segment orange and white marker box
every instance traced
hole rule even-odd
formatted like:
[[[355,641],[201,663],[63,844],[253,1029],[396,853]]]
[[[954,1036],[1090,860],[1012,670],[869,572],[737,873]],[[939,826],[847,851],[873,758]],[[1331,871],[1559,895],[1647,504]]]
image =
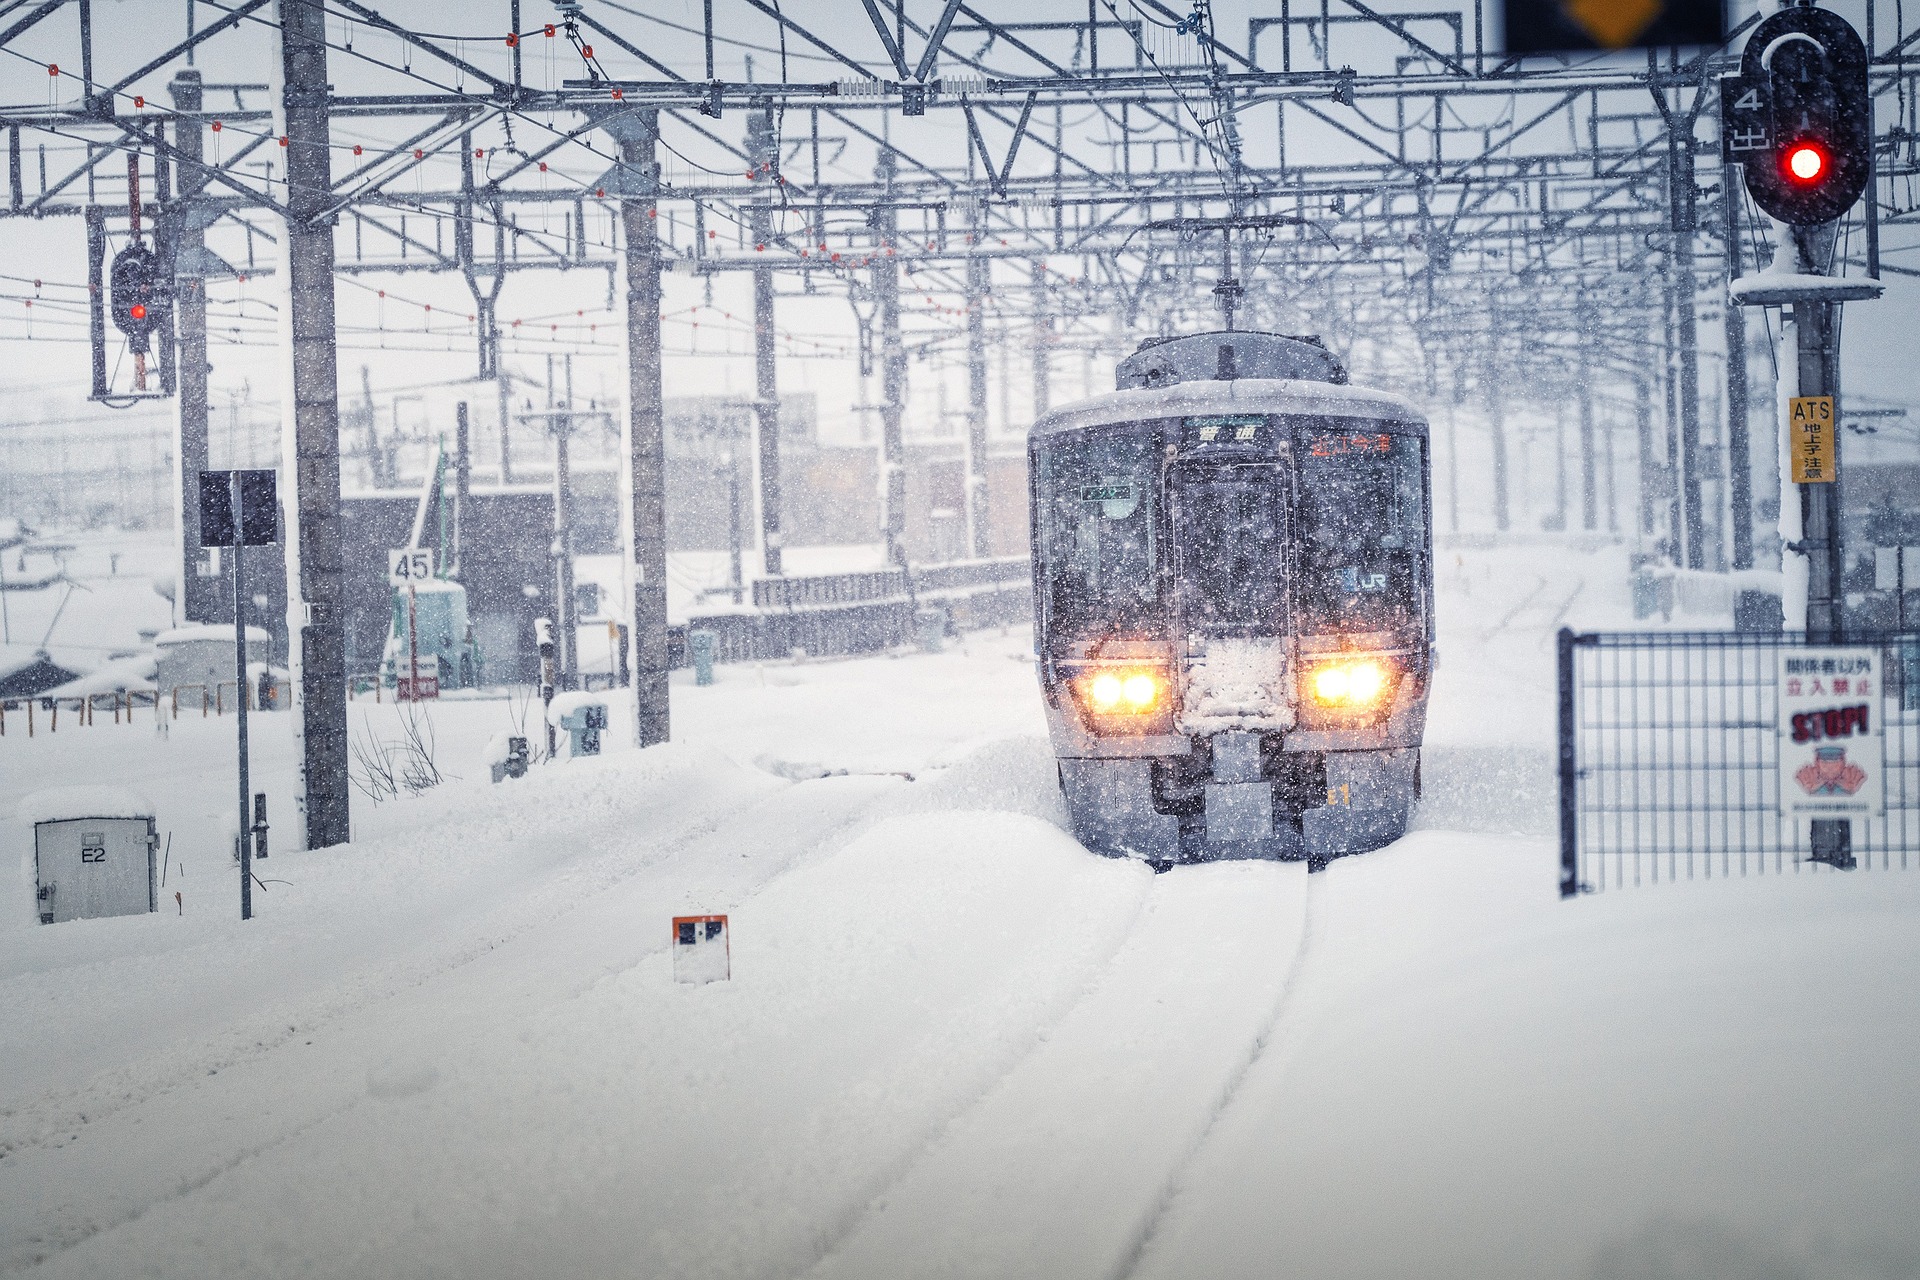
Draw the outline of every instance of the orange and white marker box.
[[[675,982],[697,984],[728,980],[730,976],[730,950],[727,915],[673,917],[672,943]]]

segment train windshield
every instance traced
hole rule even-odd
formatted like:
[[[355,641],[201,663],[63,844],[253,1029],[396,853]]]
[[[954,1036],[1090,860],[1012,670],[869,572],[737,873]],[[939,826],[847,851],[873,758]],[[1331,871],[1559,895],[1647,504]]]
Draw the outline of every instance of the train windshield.
[[[1296,445],[1300,462],[1298,529],[1302,558],[1296,598],[1300,609],[1299,627],[1303,634],[1391,630],[1416,625],[1420,619],[1420,589],[1426,534],[1422,441],[1416,437],[1372,432],[1346,424],[1324,424],[1302,429]]]
[[[1035,496],[1047,629],[1057,635],[1155,635],[1163,633],[1157,499],[1158,433],[1137,426],[1050,443],[1035,456]]]
[[[1279,470],[1271,464],[1187,466],[1173,472],[1174,536],[1178,550],[1181,613],[1189,627],[1225,634],[1275,633],[1284,626],[1284,577],[1285,505]]]

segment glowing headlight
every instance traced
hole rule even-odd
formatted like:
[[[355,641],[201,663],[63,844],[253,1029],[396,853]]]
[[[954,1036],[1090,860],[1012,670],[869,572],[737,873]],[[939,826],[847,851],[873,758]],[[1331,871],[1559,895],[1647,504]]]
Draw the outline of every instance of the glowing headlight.
[[[1152,709],[1161,697],[1162,681],[1152,673],[1139,671],[1106,671],[1092,677],[1084,686],[1086,699],[1092,710],[1102,714],[1119,714],[1140,713]]]
[[[1310,680],[1311,693],[1316,701],[1326,706],[1367,707],[1378,701],[1387,687],[1387,671],[1382,663],[1372,660],[1360,660],[1355,662],[1323,666],[1313,673]]]

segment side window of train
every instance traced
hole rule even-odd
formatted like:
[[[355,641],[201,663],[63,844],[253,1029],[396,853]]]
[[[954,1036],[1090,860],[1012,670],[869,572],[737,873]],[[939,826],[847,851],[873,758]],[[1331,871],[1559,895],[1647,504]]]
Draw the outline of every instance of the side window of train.
[[[1151,626],[1159,594],[1160,556],[1156,494],[1157,432],[1133,427],[1049,444],[1037,459],[1041,546],[1046,568],[1048,623],[1054,630],[1082,633]]]
[[[1300,434],[1301,481],[1298,518],[1303,559],[1297,593],[1301,610],[1300,627],[1308,633],[1387,630],[1414,624],[1421,608],[1422,559],[1425,553],[1425,477],[1419,438],[1388,433],[1349,420],[1309,424]]]

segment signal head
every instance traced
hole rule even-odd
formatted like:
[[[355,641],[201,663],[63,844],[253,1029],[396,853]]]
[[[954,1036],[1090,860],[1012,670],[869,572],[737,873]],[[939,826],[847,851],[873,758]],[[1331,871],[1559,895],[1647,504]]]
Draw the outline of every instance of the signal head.
[[[1783,166],[1787,177],[1798,185],[1811,186],[1821,182],[1830,172],[1830,162],[1825,150],[1815,143],[1802,141],[1789,146],[1784,153]]]
[[[1751,33],[1742,54],[1740,72],[1721,83],[1723,160],[1743,165],[1746,189],[1763,212],[1792,226],[1810,226],[1831,222],[1847,214],[1865,192],[1873,166],[1868,53],[1856,30],[1839,14],[1809,6],[1793,6],[1770,16]]]

